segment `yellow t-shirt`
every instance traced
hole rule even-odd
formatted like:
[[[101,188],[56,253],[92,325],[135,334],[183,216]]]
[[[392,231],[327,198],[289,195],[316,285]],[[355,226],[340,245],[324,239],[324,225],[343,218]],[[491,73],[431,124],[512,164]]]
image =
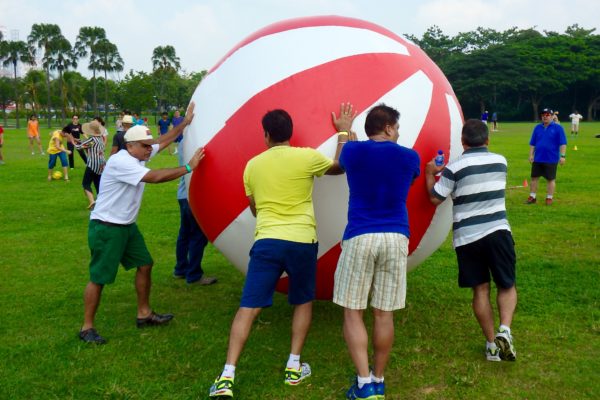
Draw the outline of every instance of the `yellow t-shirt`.
[[[253,196],[256,205],[257,217],[255,236],[256,240],[265,238],[278,239],[304,243],[317,243],[316,224],[312,200],[312,191],[315,176],[322,176],[331,166],[334,161],[311,148],[300,148],[288,146],[274,146],[249,161],[246,166],[243,177],[246,196]]]
[[[48,154],[57,154],[63,151],[64,151],[64,146],[63,137],[60,130],[55,130],[52,134],[47,151]],[[58,139],[60,143],[60,148],[56,148],[56,144],[54,139]]]

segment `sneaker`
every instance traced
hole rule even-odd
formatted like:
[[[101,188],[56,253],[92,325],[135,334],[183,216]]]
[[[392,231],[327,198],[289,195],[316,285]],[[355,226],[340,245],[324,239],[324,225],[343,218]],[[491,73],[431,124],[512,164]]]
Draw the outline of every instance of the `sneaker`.
[[[535,198],[531,196],[529,196],[525,202],[525,204],[535,204],[536,202],[536,198]]]
[[[164,325],[170,321],[174,318],[174,314],[158,314],[153,311],[148,317],[144,318],[137,318],[136,323],[137,327],[140,328],[151,326]]]
[[[309,363],[302,363],[299,369],[287,368],[285,370],[285,378],[284,383],[287,385],[296,385],[300,383],[311,375],[311,369]]]
[[[353,400],[377,400],[378,398],[375,391],[375,387],[373,383],[364,384],[362,388],[358,388],[358,384],[356,381],[349,389],[346,394],[346,399]]]
[[[217,278],[213,277],[203,277],[193,282],[189,282],[190,285],[197,285],[204,286],[211,285],[217,282]]]
[[[86,330],[80,331],[78,335],[81,340],[87,343],[102,345],[102,344],[106,344],[106,340],[101,336],[100,336],[94,328],[91,328]]]
[[[45,155],[45,152],[42,151],[40,154],[43,155]]]
[[[374,387],[377,400],[384,400],[385,398],[385,383],[383,382],[373,382],[373,385]]]
[[[552,205],[553,201],[553,199],[551,198],[546,198],[545,201],[545,205],[548,206]]]
[[[514,348],[512,335],[508,331],[504,330],[499,330],[495,338],[495,344],[499,347],[500,351],[500,355],[501,359],[509,361],[516,361],[516,352]]]
[[[228,397],[233,398],[233,390],[232,392],[234,382],[234,378],[219,376],[215,381],[211,387],[209,393],[209,397]]]
[[[35,151],[34,153],[32,150],[31,155],[35,155]]]
[[[498,347],[494,347],[496,348],[492,349],[488,347],[485,352],[487,360],[490,361],[501,361],[500,352],[500,348]]]
[[[175,272],[173,272],[173,277],[176,279],[184,279],[186,278],[185,275],[180,275]]]

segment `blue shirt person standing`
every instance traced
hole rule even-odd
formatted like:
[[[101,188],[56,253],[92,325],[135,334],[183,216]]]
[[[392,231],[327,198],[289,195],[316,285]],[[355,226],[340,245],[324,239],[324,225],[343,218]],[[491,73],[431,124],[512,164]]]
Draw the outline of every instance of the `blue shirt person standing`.
[[[532,164],[531,175],[531,192],[525,204],[536,204],[536,193],[540,176],[543,176],[547,181],[547,192],[545,204],[550,206],[553,202],[553,197],[556,186],[556,182],[557,164],[564,165],[566,154],[566,146],[567,142],[565,133],[563,128],[560,124],[553,122],[553,115],[552,110],[545,108],[541,111],[542,123],[536,125],[532,133],[530,141],[530,147],[529,160]]]
[[[190,284],[209,285],[217,282],[217,279],[213,277],[204,277],[204,272],[201,266],[204,250],[208,243],[208,240],[198,225],[195,218],[192,213],[188,201],[188,197],[184,177],[182,176],[179,183],[177,194],[177,198],[180,210],[180,227],[176,245],[176,263],[173,275],[176,278],[186,279],[186,282]],[[185,166],[183,155],[183,142],[179,142],[178,146],[179,162],[179,166]]]
[[[168,117],[168,113],[164,111],[161,115],[161,119],[159,120],[157,124],[159,129],[159,135],[163,135],[167,133],[171,124],[171,120]]]

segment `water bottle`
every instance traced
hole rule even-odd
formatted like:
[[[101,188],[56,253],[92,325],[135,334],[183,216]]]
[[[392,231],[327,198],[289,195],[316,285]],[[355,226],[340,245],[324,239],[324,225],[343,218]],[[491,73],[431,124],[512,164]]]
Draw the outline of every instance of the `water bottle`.
[[[435,162],[434,160],[436,166],[443,166],[444,164],[444,154],[442,150],[438,150],[437,155],[435,158]]]

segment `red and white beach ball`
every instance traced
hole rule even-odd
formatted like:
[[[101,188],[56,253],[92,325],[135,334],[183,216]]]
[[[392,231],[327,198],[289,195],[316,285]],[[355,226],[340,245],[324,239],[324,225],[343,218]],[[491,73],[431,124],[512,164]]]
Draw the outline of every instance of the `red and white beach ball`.
[[[449,83],[439,68],[416,45],[379,26],[362,20],[333,16],[291,19],[271,25],[249,36],[228,53],[209,72],[195,91],[192,99],[196,104],[195,118],[185,134],[184,157],[188,160],[197,148],[204,146],[207,154],[200,167],[188,178],[189,200],[194,214],[210,241],[241,271],[245,273],[254,236],[255,223],[244,192],[242,175],[247,161],[266,149],[260,120],[268,110],[283,108],[291,115],[294,125],[291,145],[316,148],[327,156],[334,157],[337,138],[331,120],[331,111],[338,111],[341,102],[352,102],[359,113],[353,127],[361,140],[365,140],[364,121],[370,107],[383,102],[401,111],[399,144],[415,149],[421,157],[421,170],[440,148],[449,160],[461,153],[460,135],[462,116],[459,104]],[[332,297],[334,271],[340,251],[340,240],[347,221],[348,189],[345,175],[316,178],[313,197],[318,229],[319,246],[317,278],[317,297],[324,300]],[[409,269],[413,268],[434,252],[445,239],[451,226],[451,205],[448,201],[436,208],[429,203],[423,173],[414,183],[408,198],[410,230]],[[277,290],[286,291],[287,279],[283,276]]]

